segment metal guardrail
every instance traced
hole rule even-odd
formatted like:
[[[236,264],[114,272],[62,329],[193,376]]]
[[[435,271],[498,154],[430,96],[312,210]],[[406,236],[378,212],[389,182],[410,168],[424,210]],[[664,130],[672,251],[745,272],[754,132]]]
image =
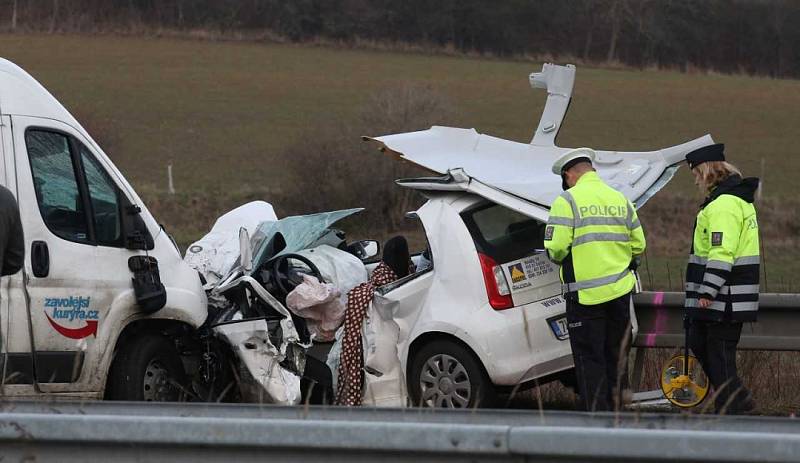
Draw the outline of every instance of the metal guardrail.
[[[173,462],[242,461],[377,461],[509,461],[524,462],[557,461],[683,462],[694,461],[735,462],[793,462],[800,453],[800,419],[781,418],[613,413],[588,414],[575,412],[488,410],[371,409],[259,406],[255,405],[114,403],[102,402],[76,403],[48,403],[12,402],[2,404],[0,415],[0,453],[11,461],[169,461]]]
[[[753,350],[800,351],[800,294],[784,294],[768,293],[761,294],[757,322],[744,324],[739,349]],[[643,292],[634,296],[634,304],[640,331],[634,341],[634,347],[646,348],[661,347],[681,347],[684,342],[683,316],[684,312],[684,294],[676,292]]]

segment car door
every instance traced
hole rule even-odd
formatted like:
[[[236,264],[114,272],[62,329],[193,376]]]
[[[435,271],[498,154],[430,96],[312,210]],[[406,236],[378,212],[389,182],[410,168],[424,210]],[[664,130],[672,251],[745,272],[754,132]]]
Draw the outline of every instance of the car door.
[[[31,340],[28,320],[27,305],[24,287],[25,269],[18,273],[0,278],[0,328],[2,339],[0,346],[2,369],[2,392],[4,396],[30,396],[35,394]],[[11,120],[9,116],[0,116],[0,150],[3,154],[3,160],[0,164],[0,182],[13,193],[20,202],[15,173],[13,140],[11,130]]]
[[[132,253],[124,249],[121,222],[121,191],[89,148],[83,136],[69,125],[48,119],[13,116],[15,148],[23,226],[25,230],[27,251],[25,268],[30,277],[26,284],[36,380],[43,392],[89,391],[97,387],[98,375],[94,368],[104,349],[111,347],[105,343],[111,329],[103,324],[115,299],[130,291],[130,272],[127,267],[127,259]]]

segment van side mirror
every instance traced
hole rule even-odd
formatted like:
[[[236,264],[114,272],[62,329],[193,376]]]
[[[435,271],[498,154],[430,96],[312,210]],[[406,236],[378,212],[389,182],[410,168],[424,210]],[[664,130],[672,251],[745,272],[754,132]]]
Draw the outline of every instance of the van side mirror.
[[[126,249],[133,250],[150,250],[154,249],[154,241],[141,215],[141,207],[129,203],[124,206],[123,222],[124,242]],[[127,199],[122,200],[127,203]]]

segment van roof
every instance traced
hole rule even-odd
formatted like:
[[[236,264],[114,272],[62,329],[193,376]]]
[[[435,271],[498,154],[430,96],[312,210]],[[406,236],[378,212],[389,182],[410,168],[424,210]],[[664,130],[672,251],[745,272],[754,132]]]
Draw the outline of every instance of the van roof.
[[[45,89],[40,83],[24,70],[9,60],[0,58],[0,115],[20,115],[54,119],[79,127],[77,122],[56,98]]]

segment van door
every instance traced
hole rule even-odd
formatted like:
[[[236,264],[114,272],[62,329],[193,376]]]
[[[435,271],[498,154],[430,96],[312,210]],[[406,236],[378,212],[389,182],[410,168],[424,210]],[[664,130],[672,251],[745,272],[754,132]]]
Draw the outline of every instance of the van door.
[[[28,319],[28,307],[23,283],[26,272],[24,268],[19,273],[0,278],[0,329],[3,343],[0,345],[2,374],[2,393],[6,396],[35,396],[31,340]],[[0,116],[0,151],[3,155],[0,165],[0,182],[19,198],[15,173],[13,141],[11,129],[11,120],[9,116]]]
[[[53,120],[13,116],[16,165],[19,180],[20,204],[28,249],[25,265],[31,276],[26,285],[29,301],[36,380],[44,392],[99,391],[103,373],[95,370],[104,350],[113,347],[109,339],[113,328],[104,323],[114,303],[131,297],[130,273],[126,260],[135,253],[124,249],[121,221],[121,191],[81,134],[70,126]]]

